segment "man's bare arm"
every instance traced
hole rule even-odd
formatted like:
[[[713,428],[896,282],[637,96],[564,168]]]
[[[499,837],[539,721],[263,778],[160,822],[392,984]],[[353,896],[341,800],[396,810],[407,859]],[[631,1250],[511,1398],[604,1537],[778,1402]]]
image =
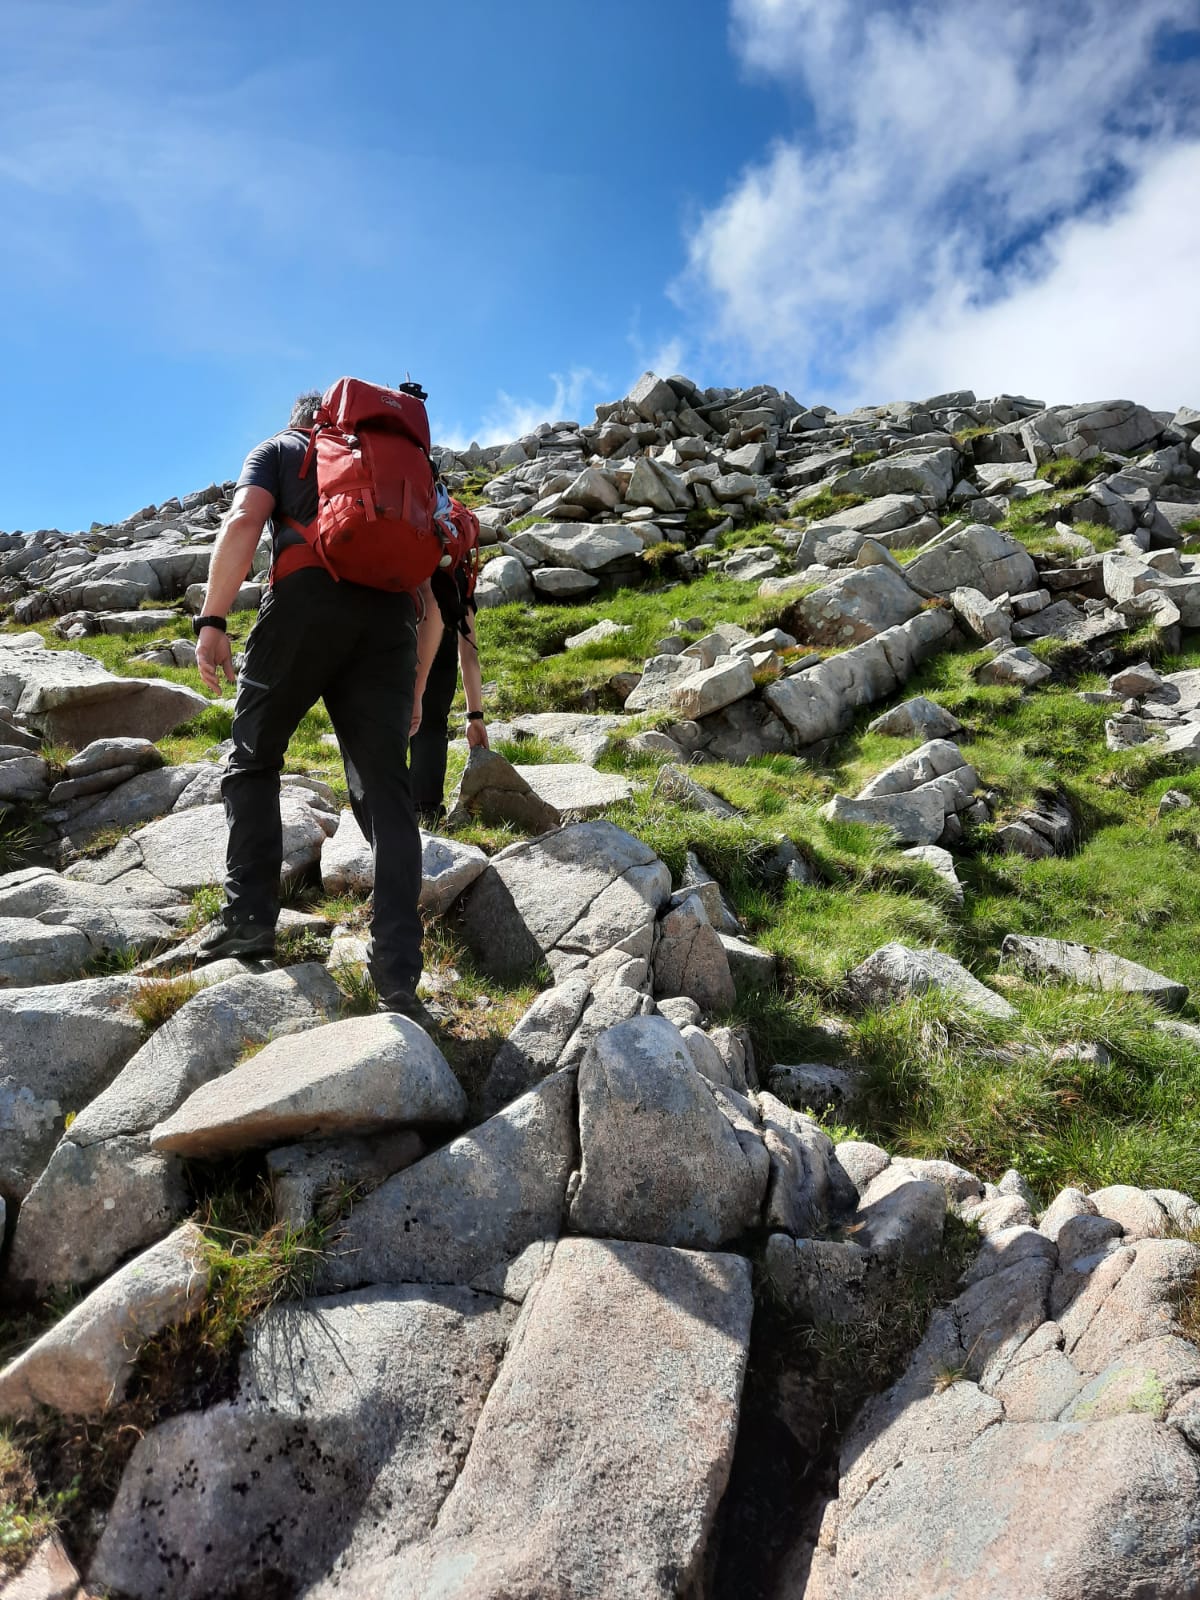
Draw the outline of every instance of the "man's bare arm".
[[[214,546],[201,615],[226,615],[244,581],[266,523],[273,511],[275,502],[269,491],[255,486],[245,486],[237,491]],[[218,628],[203,628],[197,643],[197,665],[205,686],[215,693],[220,693],[222,672],[230,683],[237,681],[232,664],[232,650],[227,635]]]
[[[467,713],[483,713],[482,679],[473,614],[468,612],[466,623],[466,633],[460,630],[458,644],[461,673]],[[466,736],[470,747],[488,747],[488,739],[485,722],[479,716],[467,721]]]

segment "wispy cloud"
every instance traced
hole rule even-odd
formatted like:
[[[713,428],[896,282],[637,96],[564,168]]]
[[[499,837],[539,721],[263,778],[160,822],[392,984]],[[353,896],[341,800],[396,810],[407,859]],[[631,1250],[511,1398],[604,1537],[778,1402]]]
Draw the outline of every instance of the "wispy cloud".
[[[472,442],[484,445],[509,442],[531,432],[542,423],[564,420],[588,420],[583,413],[596,399],[607,398],[608,379],[586,367],[572,367],[566,375],[551,374],[549,378],[552,393],[542,400],[515,396],[500,390],[493,404],[487,408],[474,428],[434,418],[432,427],[435,441],[452,449],[464,448]]]
[[[1081,301],[1115,319],[1138,283],[1119,296],[1105,259],[1107,231],[1163,204],[1159,187],[1139,197],[1140,183],[1182,183],[1174,163],[1195,125],[1197,80],[1155,68],[1155,51],[1163,30],[1195,15],[1190,0],[1077,0],[1052,7],[1026,0],[999,7],[986,0],[867,7],[854,0],[731,0],[731,38],[747,69],[785,79],[804,95],[812,120],[804,134],[775,143],[701,219],[689,238],[689,265],[674,294],[717,349],[749,357],[811,399],[861,400],[979,380],[967,361],[1003,328],[1012,383],[1027,369],[1047,374],[1043,327],[1029,312],[1037,285],[1051,282],[1060,312],[1070,284]],[[1156,371],[1143,374],[1161,389],[1173,371],[1182,384],[1186,369],[1178,354],[1162,346]],[[1182,307],[1189,280],[1181,274],[1170,281]],[[1027,307],[1023,315],[998,313],[1005,301]],[[1095,339],[1095,327],[1078,325],[1076,340]]]

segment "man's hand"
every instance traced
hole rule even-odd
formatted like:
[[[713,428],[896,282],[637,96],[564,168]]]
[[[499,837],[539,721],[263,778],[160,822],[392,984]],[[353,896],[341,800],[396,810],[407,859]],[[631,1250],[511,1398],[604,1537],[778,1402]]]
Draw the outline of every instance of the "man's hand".
[[[223,687],[221,672],[228,683],[236,683],[236,675],[233,665],[232,648],[228,636],[223,630],[213,627],[203,627],[197,640],[196,652],[197,666],[203,682],[208,690],[219,695]]]
[[[420,729],[422,718],[422,700],[419,698],[414,701],[413,709],[409,731],[409,737],[410,741]]]
[[[470,749],[489,748],[488,736],[485,722],[477,718],[466,722],[466,738]]]

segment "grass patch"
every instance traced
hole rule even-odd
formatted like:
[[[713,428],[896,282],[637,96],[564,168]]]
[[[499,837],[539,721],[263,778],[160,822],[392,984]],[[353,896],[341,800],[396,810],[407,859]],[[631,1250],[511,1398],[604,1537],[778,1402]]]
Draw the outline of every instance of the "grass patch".
[[[148,979],[140,984],[131,1002],[131,1009],[146,1031],[153,1031],[174,1016],[178,1010],[199,992],[204,985],[190,974],[160,979]]]
[[[1080,487],[1092,481],[1103,473],[1112,470],[1113,463],[1101,455],[1085,462],[1072,456],[1059,456],[1041,465],[1038,469],[1038,476],[1047,480],[1060,489],[1068,489]]]
[[[826,489],[806,495],[802,493],[792,501],[792,516],[806,523],[826,520],[841,512],[866,503],[869,497],[859,492],[839,493]]]
[[[1154,1026],[1159,1014],[1141,998],[1058,987],[1016,984],[1006,990],[1020,1012],[1016,1024],[976,1016],[936,996],[926,996],[862,1016],[854,1022],[850,1049],[865,1074],[858,1112],[876,1138],[895,1154],[951,1158],[984,1177],[995,1177],[1015,1165],[1045,1200],[1066,1183],[1090,1189],[1117,1182],[1195,1192],[1200,1180],[1200,1139],[1195,1122],[1200,1096],[1200,1065],[1193,1047]],[[1059,1045],[1079,1043],[1103,1045],[1107,1061],[1053,1060]]]
[[[22,1568],[38,1547],[60,1524],[66,1511],[79,1494],[79,1479],[46,1494],[40,1493],[29,1455],[9,1430],[0,1430],[0,1578],[12,1577]]]

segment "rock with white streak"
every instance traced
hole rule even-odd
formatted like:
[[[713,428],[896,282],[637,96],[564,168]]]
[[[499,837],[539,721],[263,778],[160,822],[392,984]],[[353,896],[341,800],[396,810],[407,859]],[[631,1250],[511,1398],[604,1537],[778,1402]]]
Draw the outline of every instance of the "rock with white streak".
[[[95,1418],[121,1397],[142,1341],[191,1316],[204,1300],[209,1274],[200,1230],[190,1222],[132,1260],[0,1372],[0,1417],[32,1419],[40,1405],[73,1417]]]

